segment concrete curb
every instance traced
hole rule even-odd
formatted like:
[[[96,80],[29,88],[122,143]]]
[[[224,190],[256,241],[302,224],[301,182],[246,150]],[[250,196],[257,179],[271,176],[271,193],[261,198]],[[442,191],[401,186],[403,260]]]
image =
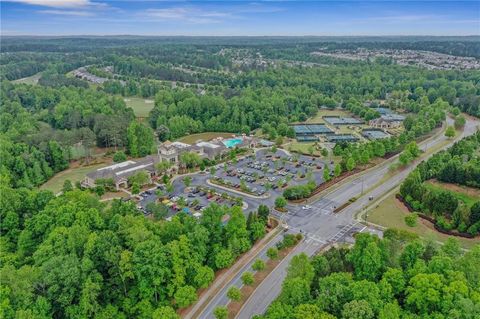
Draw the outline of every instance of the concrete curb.
[[[252,292],[250,295],[244,302],[234,318],[237,318],[238,316],[242,311],[246,304],[248,304],[251,299],[254,296],[255,292],[260,286],[271,274],[275,272],[277,268],[279,268],[282,264],[282,263],[286,262],[287,258],[295,251],[299,244],[302,244],[300,243],[304,240],[303,238],[301,242],[300,240],[295,247],[282,259],[260,283]]]
[[[229,191],[237,194],[240,195],[249,197],[253,199],[266,199],[270,197],[270,195],[266,196],[258,196],[252,195],[224,186],[216,184],[211,182],[210,179],[207,179],[206,181],[207,185],[214,187],[216,187],[226,191]]]

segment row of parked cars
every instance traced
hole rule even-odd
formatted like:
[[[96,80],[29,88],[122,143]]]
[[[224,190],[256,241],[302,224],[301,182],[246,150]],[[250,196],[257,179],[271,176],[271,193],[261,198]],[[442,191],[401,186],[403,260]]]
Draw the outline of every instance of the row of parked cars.
[[[241,188],[241,184],[239,183],[234,182],[230,180],[226,180],[221,178],[221,177],[216,176],[212,179],[220,184],[234,188],[240,190]],[[248,192],[258,196],[263,196],[266,192],[265,190],[256,188],[257,187],[252,187],[252,188],[247,185],[245,187]],[[254,182],[257,179],[253,179]]]
[[[211,202],[214,201],[218,203],[219,204],[234,206],[235,204],[234,202],[230,200],[225,198],[220,194],[216,192],[212,191],[207,192],[196,187],[193,187],[187,195],[187,197],[192,197],[190,198],[197,197],[204,197]],[[200,205],[198,205],[202,207],[204,206]]]

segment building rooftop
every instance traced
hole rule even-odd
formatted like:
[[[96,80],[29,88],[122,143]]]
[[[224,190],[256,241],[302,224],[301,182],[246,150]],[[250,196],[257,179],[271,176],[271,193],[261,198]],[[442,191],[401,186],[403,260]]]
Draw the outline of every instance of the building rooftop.
[[[197,146],[204,147],[213,148],[217,148],[221,147],[220,145],[209,142],[202,142],[204,141],[196,143]]]
[[[148,156],[135,162],[131,160],[109,166],[101,168],[87,174],[86,176],[90,178],[95,180],[100,179],[106,179],[111,178],[117,181],[121,179],[127,178],[132,175],[142,170],[154,171],[154,165],[158,160],[156,156]]]

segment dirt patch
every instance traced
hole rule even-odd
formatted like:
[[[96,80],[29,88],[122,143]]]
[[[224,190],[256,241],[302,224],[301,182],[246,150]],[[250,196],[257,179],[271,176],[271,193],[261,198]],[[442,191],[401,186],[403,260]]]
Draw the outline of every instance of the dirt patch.
[[[407,214],[411,213],[410,212],[407,206],[401,201],[396,197],[395,198],[395,204],[399,210],[400,209],[403,213]]]
[[[435,179],[432,179],[427,182],[431,184],[445,189],[454,192],[463,193],[469,196],[476,197],[480,198],[480,189],[478,189],[461,185],[458,185],[450,183],[441,182]]]
[[[104,194],[101,198],[103,200],[109,200],[117,198],[126,198],[130,197],[129,195],[124,192],[120,191],[116,192],[108,192]]]

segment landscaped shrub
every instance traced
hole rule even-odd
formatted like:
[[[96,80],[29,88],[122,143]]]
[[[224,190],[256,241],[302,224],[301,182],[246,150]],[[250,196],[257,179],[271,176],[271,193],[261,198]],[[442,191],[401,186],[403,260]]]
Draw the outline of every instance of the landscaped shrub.
[[[126,161],[127,159],[127,158],[126,154],[122,151],[119,151],[115,153],[113,157],[113,161],[116,163]]]
[[[415,227],[417,225],[418,215],[417,213],[411,213],[405,217],[405,223],[410,227]]]
[[[278,249],[274,247],[270,247],[267,251],[267,255],[269,258],[273,260],[274,259],[278,258]]]
[[[260,271],[264,269],[265,268],[265,264],[263,260],[259,259],[255,260],[255,261],[252,266],[252,269],[256,271]]]
[[[282,196],[275,198],[275,207],[278,208],[283,209],[287,204],[287,203],[286,199]]]
[[[243,284],[249,286],[247,285],[251,285],[255,282],[253,274],[250,272],[244,272],[241,277],[242,281]]]
[[[297,244],[299,240],[294,234],[285,234],[283,240],[277,244],[277,248],[280,250],[286,248],[291,247]],[[301,236],[300,239],[301,241]]]
[[[316,186],[315,182],[311,181],[306,184],[302,185],[291,186],[284,190],[283,195],[286,199],[292,200],[299,199],[308,198],[316,187]]]

